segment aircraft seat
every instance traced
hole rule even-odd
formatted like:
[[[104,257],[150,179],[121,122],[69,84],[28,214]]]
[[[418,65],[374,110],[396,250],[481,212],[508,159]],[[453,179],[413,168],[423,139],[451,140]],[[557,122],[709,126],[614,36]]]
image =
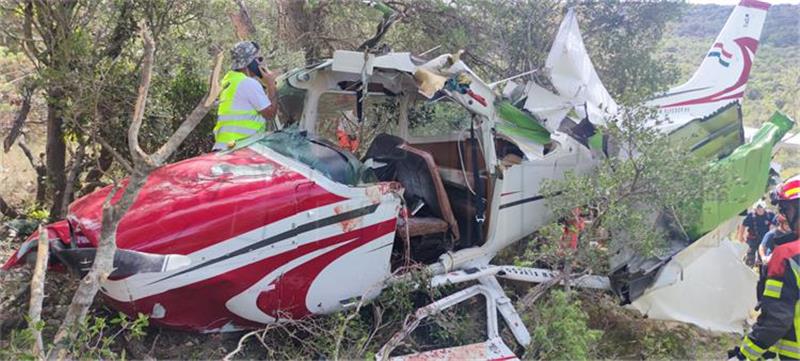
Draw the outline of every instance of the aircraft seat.
[[[408,222],[408,236],[411,237],[450,232],[456,241],[459,236],[458,226],[436,164],[430,153],[416,148],[408,144],[401,138],[387,134],[381,134],[376,136],[366,153],[365,160],[370,159],[379,164],[373,169],[378,179],[382,181],[399,181],[405,189],[404,197],[410,212],[417,212],[413,215],[409,215]],[[404,238],[406,234],[406,223],[402,220],[397,227],[397,235]]]

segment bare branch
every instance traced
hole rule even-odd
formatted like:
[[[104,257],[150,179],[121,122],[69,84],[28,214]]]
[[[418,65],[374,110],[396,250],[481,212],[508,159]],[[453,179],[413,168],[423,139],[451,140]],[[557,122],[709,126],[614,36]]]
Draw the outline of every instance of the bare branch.
[[[128,130],[128,139],[131,155],[135,163],[140,160],[154,166],[148,156],[142,149],[139,143],[138,136],[142,125],[145,106],[152,76],[153,58],[155,45],[145,22],[140,23],[141,31],[141,35],[144,45],[144,55],[142,67],[142,78],[139,87],[137,99],[136,101],[131,124]]]
[[[44,355],[44,347],[39,323],[41,319],[42,306],[44,297],[44,289],[45,273],[49,252],[49,247],[47,231],[41,224],[38,230],[39,234],[36,261],[30,286],[31,290],[31,294],[29,306],[29,326],[34,338],[33,353],[38,359],[43,359]]]
[[[32,63],[38,67],[38,64],[41,59],[41,55],[38,51],[35,44],[32,40],[33,39],[32,35],[33,17],[34,15],[33,4],[31,0],[26,0],[23,15],[23,38],[25,39],[22,43],[22,47],[23,51]]]
[[[24,139],[20,139],[20,140],[17,144],[21,149],[31,165],[38,173],[38,169],[43,166],[42,165],[37,163],[31,151],[28,147]]]
[[[82,280],[75,294],[54,340],[55,345],[48,355],[48,359],[65,359],[67,355],[67,336],[73,333],[77,325],[85,318],[101,285],[113,270],[114,257],[116,250],[116,236],[118,227],[125,214],[135,201],[144,186],[151,171],[169,157],[197,124],[207,113],[213,101],[219,93],[218,79],[221,68],[221,55],[218,55],[210,91],[181,125],[176,133],[159,150],[155,156],[148,155],[138,145],[138,134],[141,127],[146,99],[150,84],[154,49],[155,45],[144,24],[141,35],[145,44],[145,55],[142,71],[142,78],[140,84],[132,123],[128,131],[129,149],[133,158],[133,165],[126,183],[122,186],[116,185],[104,200],[102,215],[102,229],[91,270]],[[124,187],[122,195],[114,202],[120,187]],[[121,158],[111,147],[104,144],[117,157]],[[128,163],[122,158],[122,164]]]
[[[134,169],[132,164],[109,143],[102,137],[91,132],[89,132],[78,123],[78,122],[71,118],[65,118],[85,134],[89,135],[94,140],[101,144],[103,148],[107,149],[114,158],[127,172],[132,173]]]
[[[240,352],[243,350],[246,341],[251,337],[257,336],[266,329],[259,329],[257,330],[251,331],[246,334],[240,338],[235,349],[226,355],[223,359],[225,361],[229,361]]]
[[[159,165],[166,161],[168,157],[172,155],[196,126],[198,125],[208,112],[221,91],[219,84],[219,80],[222,66],[223,53],[219,52],[215,58],[215,63],[213,72],[210,79],[210,85],[209,92],[197,105],[163,146],[156,152],[152,156],[153,162]]]
[[[90,272],[82,279],[75,293],[65,316],[54,338],[54,346],[48,355],[48,360],[63,360],[67,358],[67,337],[74,332],[77,325],[86,316],[95,296],[99,289],[99,283],[106,278],[113,268],[113,256],[116,251],[116,235],[117,227],[121,217],[114,217],[116,210],[129,203],[126,199],[135,198],[146,177],[141,177],[139,173],[134,173],[129,180],[124,193],[120,200],[112,207],[111,202],[119,189],[119,185],[115,186],[107,196],[103,205],[101,236]]]

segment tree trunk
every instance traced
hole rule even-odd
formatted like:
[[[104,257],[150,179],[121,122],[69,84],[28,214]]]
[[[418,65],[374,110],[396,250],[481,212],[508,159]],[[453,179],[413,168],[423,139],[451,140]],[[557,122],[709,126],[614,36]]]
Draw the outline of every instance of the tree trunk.
[[[62,203],[65,213],[68,209],[69,204],[74,200],[74,192],[77,185],[79,176],[84,167],[85,147],[83,144],[79,144],[78,148],[71,160],[69,171],[67,174],[64,190]]]
[[[66,145],[64,140],[63,123],[63,115],[60,103],[63,96],[62,90],[51,87],[48,91],[48,104],[46,150],[46,163],[48,182],[51,197],[53,202],[50,211],[50,217],[52,220],[63,218],[63,200],[64,188],[66,183],[65,166]]]
[[[247,10],[243,0],[234,0],[238,7],[238,11],[229,13],[229,15],[237,35],[240,41],[248,40],[254,38],[256,35],[256,29]]]
[[[311,5],[304,1],[288,0],[277,1],[278,13],[278,36],[289,44],[294,44],[296,49],[303,50],[306,64],[311,64],[318,60],[322,57],[322,47],[319,41],[320,40],[314,37],[320,34],[324,20],[324,8],[326,4],[322,2]]]

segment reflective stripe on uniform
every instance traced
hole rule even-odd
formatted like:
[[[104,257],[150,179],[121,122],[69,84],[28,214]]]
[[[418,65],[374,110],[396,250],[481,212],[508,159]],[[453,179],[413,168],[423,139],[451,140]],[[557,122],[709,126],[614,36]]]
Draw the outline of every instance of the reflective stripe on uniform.
[[[796,187],[785,191],[784,193],[786,197],[788,197],[796,194],[800,192],[800,187]]]
[[[740,347],[740,352],[749,360],[758,360],[765,351],[765,350],[754,343],[748,338],[750,337],[746,335]]]
[[[214,134],[217,135],[222,132],[234,133],[246,135],[251,135],[256,134],[259,130],[239,126],[231,125],[224,125],[214,130]]]
[[[230,112],[226,114],[218,115],[218,121],[242,120],[255,120],[259,118],[259,113],[255,112],[251,112],[243,112],[240,114],[231,114]]]
[[[220,94],[220,100],[218,108],[218,118],[214,128],[215,143],[214,150],[228,149],[228,143],[239,141],[251,137],[256,134],[264,132],[266,128],[266,122],[255,109],[247,110],[236,110],[232,109],[233,102],[239,85],[243,80],[247,79],[246,75],[240,72],[230,71],[225,76],[222,82],[224,86],[223,90]]]
[[[228,143],[222,142],[218,142],[216,143],[215,143],[212,149],[215,151],[220,150],[227,150],[228,148]]]
[[[777,353],[780,355],[785,356],[796,359],[800,359],[800,344],[786,340],[780,340],[775,348]]]
[[[769,297],[776,298],[780,299],[783,285],[783,282],[773,279],[767,279],[764,290],[763,295]]]
[[[800,300],[795,305],[794,323],[795,341],[791,341],[786,339],[779,340],[775,347],[777,348],[776,353],[787,358],[798,359],[800,360]],[[798,289],[800,289],[800,266],[794,259],[790,258],[789,260],[790,266],[794,274]]]
[[[265,123],[258,118],[241,118],[234,120],[220,120],[215,124],[215,128],[218,128],[222,126],[233,125],[237,126],[241,126],[253,129],[261,129],[265,127]]]

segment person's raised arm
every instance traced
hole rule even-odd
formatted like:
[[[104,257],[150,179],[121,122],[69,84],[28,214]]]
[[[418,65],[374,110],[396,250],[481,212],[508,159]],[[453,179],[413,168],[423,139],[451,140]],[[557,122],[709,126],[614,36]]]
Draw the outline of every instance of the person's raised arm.
[[[266,119],[273,119],[277,113],[278,106],[277,97],[277,90],[276,86],[275,75],[265,68],[263,66],[261,69],[262,76],[259,80],[266,90],[267,95],[270,101],[270,105],[267,107],[259,111],[262,116]]]

